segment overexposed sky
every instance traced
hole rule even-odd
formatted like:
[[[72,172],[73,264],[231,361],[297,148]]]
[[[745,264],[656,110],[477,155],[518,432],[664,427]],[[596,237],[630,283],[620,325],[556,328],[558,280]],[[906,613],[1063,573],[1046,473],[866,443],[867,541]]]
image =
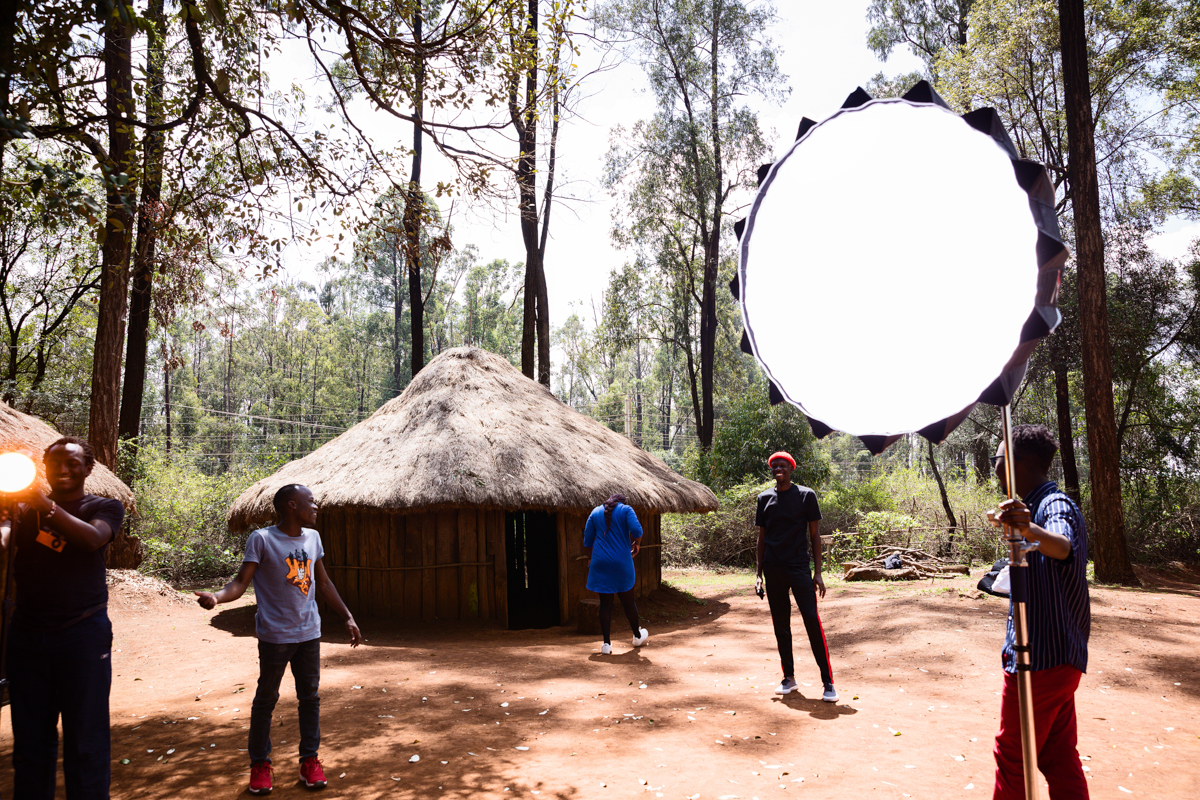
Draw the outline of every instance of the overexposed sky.
[[[614,202],[600,183],[604,154],[608,150],[611,130],[617,125],[627,126],[652,115],[655,107],[642,71],[631,64],[589,77],[582,85],[578,116],[560,128],[558,147],[560,178],[571,181],[565,191],[582,199],[571,203],[556,198],[545,262],[553,325],[561,325],[572,312],[599,302],[611,272],[631,257],[613,247],[609,237]],[[792,140],[801,116],[820,120],[837,110],[847,95],[881,70],[891,75],[918,69],[919,61],[908,53],[895,53],[884,65],[866,48],[866,0],[841,0],[835,3],[812,0],[789,0],[776,4],[781,21],[771,34],[782,53],[781,67],[793,92],[783,108],[756,106],[762,127],[778,142],[776,156],[781,155]],[[507,208],[464,208],[461,201],[454,206],[454,246],[477,245],[482,261],[502,257],[514,262],[524,260],[524,251],[513,203]],[[316,281],[314,267],[336,250],[334,241],[322,245],[292,248],[285,256],[286,269],[293,278]],[[365,114],[372,137],[411,142],[408,127],[381,113]],[[423,180],[426,185],[453,178],[449,170],[427,146]],[[585,50],[578,60],[583,70],[598,62],[599,54]],[[348,234],[338,255],[348,258],[351,238]],[[276,78],[290,70],[271,65]],[[294,56],[298,61],[308,55],[296,49]]]
[[[576,117],[565,122],[558,135],[558,180],[564,195],[555,199],[546,256],[546,269],[552,324],[558,327],[575,311],[591,324],[591,303],[599,304],[611,272],[633,256],[615,248],[609,238],[615,202],[601,185],[601,171],[613,128],[651,117],[655,109],[643,71],[629,63],[605,72],[590,76],[582,83]],[[921,69],[920,61],[906,50],[895,51],[886,63],[880,62],[866,46],[868,0],[784,0],[776,3],[780,21],[772,32],[791,94],[782,108],[751,102],[768,137],[776,142],[775,157],[781,156],[792,142],[798,122],[805,115],[819,122],[835,112],[849,93],[881,71],[890,76]],[[470,206],[458,199],[453,206],[443,201],[442,214],[452,213],[453,243],[458,249],[474,243],[483,262],[502,257],[516,263],[525,259],[514,203]],[[348,259],[353,236],[348,234],[338,250],[336,221],[326,222],[309,216],[310,221],[334,234],[318,245],[292,245],[284,256],[285,269],[291,277],[316,283],[315,266],[332,253]],[[366,111],[366,102],[359,100],[357,120],[378,142],[397,141],[411,143],[410,127],[383,113]],[[1200,225],[1176,219],[1151,241],[1161,254],[1174,259],[1185,255],[1193,238],[1200,234]],[[311,72],[308,53],[296,46],[270,66],[275,83],[289,82]],[[426,147],[423,183],[428,187],[455,178],[452,171],[431,147]],[[595,66],[600,57],[583,38],[578,64],[583,72]],[[729,217],[730,224],[745,213]]]

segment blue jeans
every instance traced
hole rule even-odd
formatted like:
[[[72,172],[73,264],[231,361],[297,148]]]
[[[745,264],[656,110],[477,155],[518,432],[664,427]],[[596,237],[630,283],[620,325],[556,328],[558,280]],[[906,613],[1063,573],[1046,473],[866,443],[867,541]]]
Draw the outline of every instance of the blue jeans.
[[[63,727],[63,761],[66,795],[69,800],[108,800],[111,773],[109,711],[111,680],[112,626],[104,610],[66,628],[55,630],[39,630],[26,627],[14,617],[7,646],[7,672],[10,682],[12,724],[14,735],[14,797],[18,800],[53,800],[55,793],[59,716]]]
[[[260,674],[252,706],[249,739],[249,753],[251,762],[268,761],[272,748],[270,734],[272,713],[279,698],[279,689],[285,669],[290,664],[295,684],[299,708],[300,748],[300,759],[318,755],[320,739],[320,702],[318,692],[320,669],[320,638],[304,642],[278,644],[259,641]]]

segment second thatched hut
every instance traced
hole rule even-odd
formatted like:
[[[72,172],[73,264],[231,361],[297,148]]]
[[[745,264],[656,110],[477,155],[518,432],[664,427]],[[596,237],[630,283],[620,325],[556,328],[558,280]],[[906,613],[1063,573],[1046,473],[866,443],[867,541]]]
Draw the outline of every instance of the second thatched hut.
[[[494,620],[508,628],[544,627],[576,621],[588,569],[581,540],[587,514],[613,492],[624,493],[646,529],[641,552],[636,559],[639,597],[657,588],[661,579],[661,513],[715,511],[718,500],[706,486],[684,478],[622,436],[565,405],[498,356],[465,346],[442,353],[421,371],[401,395],[340,436],[245,490],[229,513],[229,529],[242,532],[273,521],[272,498],[278,487],[295,482],[310,487],[321,507],[319,524],[327,552],[323,563],[355,614],[412,619]]]

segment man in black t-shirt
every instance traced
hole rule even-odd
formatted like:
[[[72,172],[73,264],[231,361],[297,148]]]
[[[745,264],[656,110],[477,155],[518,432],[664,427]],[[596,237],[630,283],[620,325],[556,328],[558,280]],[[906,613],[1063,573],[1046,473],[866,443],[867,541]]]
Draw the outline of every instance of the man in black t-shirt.
[[[14,737],[14,794],[16,799],[54,797],[55,790],[59,716],[63,727],[63,765],[67,800],[108,800],[111,769],[109,714],[112,630],[107,611],[104,550],[122,524],[125,509],[118,501],[85,494],[84,483],[95,463],[91,446],[76,437],[63,437],[46,448],[43,458],[50,494],[45,496],[35,488],[17,495],[15,527],[7,508],[0,512],[0,547],[15,544],[16,607],[11,623],[6,656]]]
[[[803,618],[813,654],[820,669],[824,702],[837,702],[838,695],[834,687],[827,646],[817,609],[817,591],[824,597],[826,591],[822,577],[823,552],[819,532],[820,511],[814,490],[791,483],[791,477],[796,465],[793,457],[785,452],[776,452],[767,461],[777,485],[758,496],[755,521],[758,533],[756,590],[761,597],[764,580],[783,672],[783,680],[775,692],[782,695],[798,689],[794,676],[789,591],[794,595]],[[809,572],[809,540],[815,572]]]

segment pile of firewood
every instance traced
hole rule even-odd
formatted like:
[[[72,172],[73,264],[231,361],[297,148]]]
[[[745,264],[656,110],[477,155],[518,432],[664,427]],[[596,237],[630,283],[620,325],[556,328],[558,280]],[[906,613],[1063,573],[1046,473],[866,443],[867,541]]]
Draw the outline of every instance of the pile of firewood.
[[[951,563],[943,559],[918,549],[890,546],[881,549],[875,557],[865,561],[853,561],[844,563],[844,579],[848,581],[908,580],[948,578],[958,575],[970,574],[967,565]],[[894,555],[899,555],[902,565],[897,569],[887,569],[884,565],[888,558]]]

